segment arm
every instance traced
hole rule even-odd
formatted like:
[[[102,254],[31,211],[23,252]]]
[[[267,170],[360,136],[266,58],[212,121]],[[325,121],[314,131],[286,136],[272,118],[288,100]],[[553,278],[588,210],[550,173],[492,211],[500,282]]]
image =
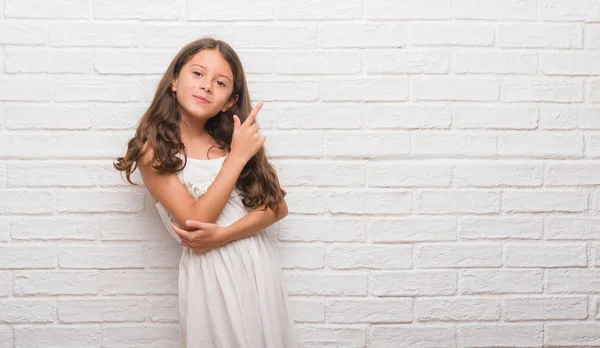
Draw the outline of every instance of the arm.
[[[229,226],[224,227],[224,237],[227,243],[250,236],[275,223],[287,216],[288,212],[287,204],[284,200],[280,205],[277,213],[271,209],[262,210],[263,207],[258,207],[253,210]]]

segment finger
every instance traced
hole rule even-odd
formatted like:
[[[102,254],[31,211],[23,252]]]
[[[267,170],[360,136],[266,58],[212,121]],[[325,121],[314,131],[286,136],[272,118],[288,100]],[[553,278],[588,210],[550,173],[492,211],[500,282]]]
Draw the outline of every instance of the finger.
[[[171,224],[171,225],[173,229],[176,233],[182,240],[186,240],[186,241],[191,239],[192,235],[191,233],[182,229],[176,225],[175,224]]]
[[[249,114],[244,123],[245,124],[249,123],[247,124],[251,125],[254,124],[256,117],[258,113],[261,109],[263,105],[263,102],[259,102],[252,110]]]
[[[236,130],[240,127],[241,123],[241,122],[238,116],[237,115],[233,115],[233,118],[234,130]]]
[[[187,220],[186,222],[186,226],[196,229],[205,229],[209,227],[210,227],[211,224],[194,220]]]
[[[253,133],[257,132],[259,128],[258,123],[255,122],[255,123],[250,126],[249,129],[252,133]]]

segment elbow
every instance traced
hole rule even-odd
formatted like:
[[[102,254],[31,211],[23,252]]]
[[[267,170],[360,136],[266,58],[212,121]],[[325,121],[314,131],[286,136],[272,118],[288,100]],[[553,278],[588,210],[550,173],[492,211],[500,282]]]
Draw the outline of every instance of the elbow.
[[[281,201],[283,202],[278,206],[277,214],[278,218],[278,220],[280,220],[284,218],[288,215],[288,207],[285,201]]]

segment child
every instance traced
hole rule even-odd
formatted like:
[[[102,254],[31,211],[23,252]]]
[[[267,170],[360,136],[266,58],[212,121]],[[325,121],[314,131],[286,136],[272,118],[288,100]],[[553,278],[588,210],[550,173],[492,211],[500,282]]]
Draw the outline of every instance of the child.
[[[259,135],[256,118],[262,102],[252,109],[244,72],[237,54],[223,41],[204,38],[186,45],[174,58],[160,81],[152,103],[141,119],[134,136],[129,142],[126,154],[115,161],[115,168],[125,172],[128,181],[133,185],[130,176],[137,167],[149,192],[158,202],[157,207],[162,218],[169,222],[170,232],[184,245],[179,268],[179,302],[182,340],[184,348],[285,348],[297,346],[295,330],[288,306],[287,295],[280,268],[263,229],[287,216],[285,192],[281,187],[274,169],[267,160],[263,145],[266,137]]]

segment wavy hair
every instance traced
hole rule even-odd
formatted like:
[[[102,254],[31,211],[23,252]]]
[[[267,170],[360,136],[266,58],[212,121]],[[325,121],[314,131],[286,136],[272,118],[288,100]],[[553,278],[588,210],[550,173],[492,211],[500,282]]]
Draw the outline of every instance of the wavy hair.
[[[154,150],[153,168],[162,172],[175,173],[184,169],[187,163],[186,149],[181,139],[179,123],[181,118],[175,93],[171,89],[171,82],[177,78],[183,66],[202,50],[206,49],[217,50],[229,64],[234,76],[232,96],[238,95],[238,101],[225,112],[220,112],[206,122],[205,128],[219,146],[230,154],[233,131],[233,114],[237,115],[243,124],[252,108],[244,71],[240,59],[233,49],[225,42],[211,38],[203,38],[190,43],[181,49],[171,62],[159,83],[151,104],[139,121],[134,136],[128,141],[126,155],[117,158],[113,165],[117,170],[124,172],[128,182],[133,185],[137,185],[131,179],[131,174],[136,170],[138,160],[145,154],[145,144]],[[279,205],[287,193],[282,189],[274,168],[268,161],[264,147],[262,147],[245,165],[236,183],[236,187],[242,192],[244,206],[251,209],[261,206],[277,211]],[[176,155],[183,154],[185,161]]]

